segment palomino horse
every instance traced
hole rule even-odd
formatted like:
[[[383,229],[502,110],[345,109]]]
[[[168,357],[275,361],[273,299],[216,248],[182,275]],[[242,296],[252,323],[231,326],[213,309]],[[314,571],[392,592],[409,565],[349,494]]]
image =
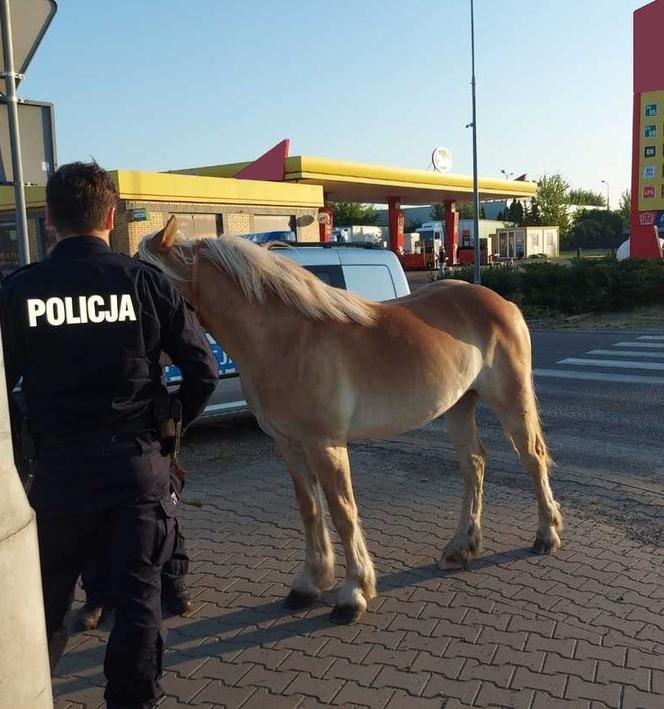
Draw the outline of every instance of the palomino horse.
[[[200,321],[238,363],[244,394],[262,429],[274,438],[292,478],[306,536],[306,560],[286,600],[292,610],[307,607],[334,584],[334,558],[322,507],[324,495],[346,555],[346,578],[338,593],[331,621],[345,624],[358,618],[376,592],[375,574],[360,525],[352,487],[347,446],[349,440],[392,436],[419,427],[445,413],[449,434],[459,457],[466,489],[457,533],[443,551],[441,565],[463,565],[482,548],[481,522],[485,451],[476,431],[475,408],[481,398],[497,413],[525,469],[533,479],[540,514],[533,550],[541,555],[560,547],[561,512],[547,480],[550,462],[542,432],[532,381],[530,333],[518,308],[488,289],[455,281],[436,282],[409,296],[386,303],[372,303],[343,290],[332,288],[291,260],[236,236],[176,243],[177,223],[172,216],[165,229],[140,243],[139,256],[163,269],[197,311]]]

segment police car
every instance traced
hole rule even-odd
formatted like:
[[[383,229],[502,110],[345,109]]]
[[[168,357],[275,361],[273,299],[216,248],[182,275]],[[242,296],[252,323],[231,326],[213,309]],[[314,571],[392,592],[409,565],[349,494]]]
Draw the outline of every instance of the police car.
[[[306,245],[300,242],[297,246],[289,245],[279,252],[296,261],[331,286],[343,288],[374,301],[384,301],[408,295],[410,291],[406,276],[395,254],[384,248],[362,243],[355,246],[348,244],[318,244]],[[219,383],[206,408],[196,423],[212,422],[247,412],[247,405],[242,392],[237,365],[214,339],[207,335],[219,365]],[[170,365],[164,369],[166,382],[171,390],[175,390],[182,376],[176,366]]]

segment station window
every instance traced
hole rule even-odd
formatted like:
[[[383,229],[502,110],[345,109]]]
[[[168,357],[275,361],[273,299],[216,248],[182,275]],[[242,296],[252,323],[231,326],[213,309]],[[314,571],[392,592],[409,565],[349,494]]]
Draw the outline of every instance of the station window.
[[[213,238],[218,236],[221,232],[219,227],[223,227],[220,214],[183,214],[177,213],[178,229],[187,239],[204,238]]]
[[[523,231],[519,231],[515,233],[515,257],[519,259],[524,258],[525,254],[525,240]]]
[[[46,221],[44,217],[37,219],[37,256],[40,261],[46,258],[56,243],[56,233],[54,228],[46,225]]]
[[[18,238],[16,224],[12,222],[0,223],[0,270],[3,276],[19,267]]]
[[[267,215],[255,214],[253,218],[253,231],[257,233],[276,231],[295,231],[295,219],[294,215]]]

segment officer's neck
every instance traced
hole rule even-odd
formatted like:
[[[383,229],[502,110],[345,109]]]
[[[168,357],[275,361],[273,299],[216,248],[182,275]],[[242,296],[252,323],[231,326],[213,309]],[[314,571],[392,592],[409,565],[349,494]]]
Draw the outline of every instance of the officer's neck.
[[[84,232],[72,232],[58,233],[56,236],[57,243],[68,239],[80,237],[95,237],[100,239],[109,246],[109,236],[110,232],[106,230],[96,230],[92,229]]]

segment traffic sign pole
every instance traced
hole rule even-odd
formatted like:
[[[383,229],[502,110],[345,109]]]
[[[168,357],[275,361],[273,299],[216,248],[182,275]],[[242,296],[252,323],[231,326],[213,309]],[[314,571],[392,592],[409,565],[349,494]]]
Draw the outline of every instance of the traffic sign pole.
[[[13,48],[9,0],[0,0],[0,22],[2,26],[3,52],[5,71],[2,76],[5,80],[8,109],[8,120],[12,159],[14,189],[15,193],[16,218],[19,254],[19,262],[22,267],[30,262],[27,221],[27,214],[24,185],[21,152],[17,102],[15,81],[17,77],[14,70]]]

